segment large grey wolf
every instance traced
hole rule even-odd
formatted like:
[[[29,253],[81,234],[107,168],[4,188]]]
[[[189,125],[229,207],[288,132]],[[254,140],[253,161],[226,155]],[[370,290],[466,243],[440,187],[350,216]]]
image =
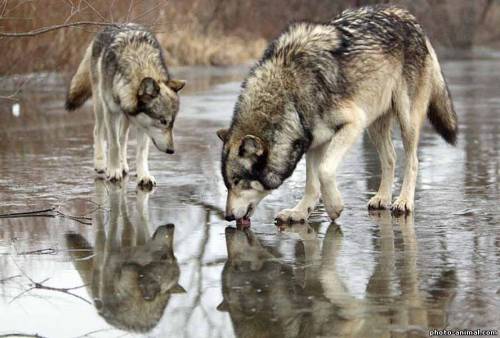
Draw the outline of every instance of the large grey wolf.
[[[457,132],[457,118],[434,50],[421,27],[408,11],[393,7],[367,7],[346,11],[332,21],[324,24],[308,23],[293,24],[267,48],[262,58],[247,76],[236,104],[230,128],[218,131],[218,136],[223,140],[222,161],[222,173],[228,192],[226,214],[227,220],[247,221],[260,201],[292,174],[302,155],[306,154],[306,184],[304,197],[294,208],[281,211],[277,217],[278,221],[293,222],[306,220],[321,196],[328,214],[333,219],[338,218],[344,207],[337,187],[335,173],[345,154],[366,128],[378,151],[382,169],[380,188],[368,204],[369,208],[391,208],[395,158],[395,153],[391,138],[392,120],[399,121],[406,157],[404,179],[400,195],[392,204],[394,212],[408,212],[414,209],[414,193],[418,167],[417,150],[420,128],[426,115],[439,134],[449,143],[455,143]]]
[[[173,249],[174,225],[169,224],[158,227],[150,238],[149,232],[148,207],[148,193],[139,190],[137,197],[137,208],[139,219],[136,223],[130,220],[126,201],[126,188],[116,185],[110,185],[100,180],[96,181],[97,202],[101,205],[106,205],[106,190],[110,188],[109,199],[109,222],[106,230],[105,215],[103,209],[98,210],[95,217],[96,235],[94,248],[82,235],[74,233],[66,233],[66,241],[71,253],[75,267],[81,276],[100,315],[110,324],[120,329],[138,332],[147,332],[154,328],[160,320],[172,294],[186,292],[178,283],[180,271]]]
[[[129,122],[137,127],[137,172],[139,185],[151,186],[155,184],[154,178],[149,173],[147,161],[150,137],[159,150],[170,154],[174,153],[173,126],[179,107],[179,99],[177,93],[185,85],[185,81],[173,79],[168,72],[160,45],[154,35],[143,27],[136,24],[126,24],[108,27],[98,34],[88,48],[71,82],[66,101],[66,110],[73,110],[82,105],[89,97],[93,95],[95,118],[94,141],[94,161],[95,169],[98,174],[105,174],[109,180],[120,180],[129,170],[127,159],[127,149]],[[108,152],[107,157],[105,151],[105,139],[107,139]]]

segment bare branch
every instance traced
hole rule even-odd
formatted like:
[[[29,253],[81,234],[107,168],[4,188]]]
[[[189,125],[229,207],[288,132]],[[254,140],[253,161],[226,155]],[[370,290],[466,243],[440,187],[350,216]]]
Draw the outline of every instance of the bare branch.
[[[158,9],[165,7],[167,4],[168,6],[168,1],[165,1],[165,3],[159,3],[151,8],[145,11],[132,19],[133,22],[137,22],[139,20],[143,18],[152,12],[155,11],[160,10]]]
[[[39,210],[24,212],[0,214],[0,218],[10,218],[33,217],[56,217],[58,216],[64,218],[70,219],[79,223],[87,225],[91,225],[93,223],[89,222],[91,219],[90,217],[69,215],[62,212],[54,207],[47,209]],[[97,207],[94,211],[98,209]]]
[[[125,21],[128,22],[133,9],[134,3],[134,1],[132,0],[130,0],[129,6],[126,19]]]
[[[14,333],[0,334],[0,337],[17,337],[34,338],[45,338],[45,337],[35,333],[36,334],[20,333],[16,333],[18,332]]]
[[[74,27],[81,26],[109,26],[120,27],[116,24],[112,23],[101,22],[87,21],[80,21],[71,23],[56,25],[51,26],[37,29],[29,32],[0,32],[0,37],[12,38],[23,37],[31,37],[35,36],[56,30],[64,28]]]
[[[106,21],[106,18],[94,7],[86,0],[82,0],[85,4],[93,10],[93,12],[97,14],[102,20]]]
[[[12,94],[13,95],[5,96],[0,96],[0,100],[16,101],[15,102],[19,101],[19,100],[16,96]]]
[[[10,213],[4,214],[0,214],[0,218],[6,218],[23,217],[25,216],[36,215],[51,212],[55,210],[56,208],[54,207],[46,209],[24,212]]]

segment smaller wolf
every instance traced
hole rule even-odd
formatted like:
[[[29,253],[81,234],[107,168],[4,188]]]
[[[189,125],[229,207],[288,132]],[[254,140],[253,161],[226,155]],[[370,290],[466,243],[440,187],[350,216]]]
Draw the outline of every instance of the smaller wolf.
[[[382,170],[379,191],[368,203],[370,209],[392,208],[395,214],[413,212],[414,194],[418,168],[417,150],[421,126],[426,115],[439,134],[449,143],[455,144],[458,123],[449,92],[434,50],[420,25],[408,11],[394,7],[377,6],[345,11],[332,21],[324,24],[310,23],[294,23],[268,47],[263,56],[244,81],[234,112],[230,128],[219,130],[218,135],[224,143],[222,153],[222,174],[228,193],[225,219],[247,224],[258,203],[273,190],[277,189],[293,172],[302,155],[306,155],[306,184],[304,197],[294,208],[282,210],[276,218],[281,222],[298,222],[307,220],[321,197],[328,215],[333,219],[339,217],[343,209],[343,203],[336,181],[336,171],[344,156],[366,129],[379,154]],[[399,197],[392,202],[392,189],[396,158],[391,136],[393,121],[399,121],[406,158],[403,183]]]
[[[94,140],[94,167],[97,174],[105,174],[110,181],[119,181],[129,170],[127,159],[127,147],[129,126],[130,122],[137,127],[137,167],[138,185],[152,187],[156,183],[154,177],[150,175],[147,162],[150,137],[158,149],[169,154],[174,154],[173,127],[179,108],[179,99],[177,93],[185,86],[185,81],[173,79],[169,74],[160,45],[154,35],[143,27],[136,24],[125,24],[108,27],[98,34],[87,49],[69,88],[65,105],[67,110],[73,110],[81,106],[89,97],[93,95],[95,117]],[[107,142],[108,152],[107,157],[105,151],[105,138]]]

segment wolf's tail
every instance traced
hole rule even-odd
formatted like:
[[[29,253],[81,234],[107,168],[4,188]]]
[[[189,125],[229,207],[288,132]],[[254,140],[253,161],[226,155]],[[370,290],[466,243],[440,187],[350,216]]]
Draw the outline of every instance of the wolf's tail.
[[[458,132],[458,124],[456,112],[455,112],[448,87],[444,78],[438,61],[435,53],[429,42],[427,42],[429,50],[431,54],[433,62],[432,69],[432,90],[427,115],[431,123],[437,132],[450,144],[455,145]]]
[[[84,57],[71,81],[67,94],[65,104],[65,109],[69,111],[75,110],[81,106],[86,100],[92,96],[91,80],[90,67],[92,48],[92,43],[87,49],[85,53]]]

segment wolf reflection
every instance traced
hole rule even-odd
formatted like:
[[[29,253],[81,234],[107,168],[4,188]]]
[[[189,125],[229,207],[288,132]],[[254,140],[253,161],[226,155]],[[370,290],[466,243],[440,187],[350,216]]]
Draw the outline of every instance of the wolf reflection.
[[[384,211],[371,216],[378,227],[378,235],[374,236],[375,246],[379,254],[376,265],[366,287],[365,295],[362,299],[352,296],[338,272],[339,260],[343,239],[341,229],[334,223],[330,225],[322,242],[317,235],[318,226],[303,224],[286,227],[282,230],[297,233],[300,238],[295,247],[295,264],[289,264],[279,259],[274,249],[264,246],[250,229],[225,228],[228,258],[222,273],[223,302],[218,306],[218,310],[228,312],[237,337],[381,337],[397,335],[403,337],[427,335],[429,328],[444,328],[447,324],[447,305],[453,297],[456,279],[454,270],[443,271],[434,282],[438,284],[435,289],[442,290],[439,294],[428,295],[419,290],[421,283],[417,267],[417,244],[411,217],[398,219],[395,228],[389,212]]]
[[[74,233],[66,233],[66,241],[72,255],[74,265],[84,282],[98,312],[109,324],[120,329],[137,332],[148,332],[157,325],[169,301],[171,294],[185,292],[178,283],[180,271],[173,249],[174,224],[169,224],[158,227],[151,237],[149,233],[148,208],[148,192],[137,191],[137,210],[139,221],[134,224],[130,221],[126,200],[126,182],[121,186],[96,180],[97,202],[102,206],[106,205],[106,198],[109,193],[109,221],[105,222],[105,210],[98,210],[95,219],[96,236],[94,248],[82,235]]]

